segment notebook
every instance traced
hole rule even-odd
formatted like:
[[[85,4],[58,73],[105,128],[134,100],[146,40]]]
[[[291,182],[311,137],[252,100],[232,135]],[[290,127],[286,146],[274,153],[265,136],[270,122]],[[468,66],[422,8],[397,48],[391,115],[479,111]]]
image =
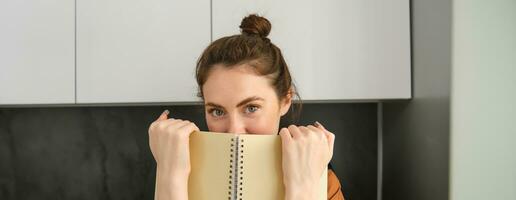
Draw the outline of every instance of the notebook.
[[[190,154],[191,170],[188,185],[189,200],[225,199],[230,200],[280,200],[284,199],[284,189],[282,172],[281,149],[281,139],[279,135],[266,135],[234,134],[207,132],[193,132],[190,137]],[[316,186],[320,188],[320,200],[327,200],[327,170],[325,170],[321,177],[320,185]]]

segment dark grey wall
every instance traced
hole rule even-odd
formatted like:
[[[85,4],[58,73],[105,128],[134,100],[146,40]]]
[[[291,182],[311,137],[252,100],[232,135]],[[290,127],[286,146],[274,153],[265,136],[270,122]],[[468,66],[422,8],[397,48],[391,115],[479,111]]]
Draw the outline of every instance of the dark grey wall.
[[[448,199],[449,187],[449,161],[450,115],[451,29],[452,0],[436,0],[432,1],[420,0],[411,0],[412,18],[413,99],[409,102],[392,102],[383,104],[383,200],[444,200]]]
[[[41,108],[0,108],[0,200],[21,199],[153,199],[155,168],[155,163],[149,150],[147,130],[150,123],[165,109],[169,109],[175,118],[187,119],[196,123],[202,130],[206,130],[202,106],[175,106],[171,107],[153,106],[124,107],[71,107]],[[348,199],[367,200],[376,200],[377,162],[377,105],[373,103],[355,103],[351,104],[305,104],[299,124],[304,125],[319,121],[336,134],[336,140],[333,166],[342,184],[344,192]],[[289,122],[283,121],[282,126],[286,126]]]

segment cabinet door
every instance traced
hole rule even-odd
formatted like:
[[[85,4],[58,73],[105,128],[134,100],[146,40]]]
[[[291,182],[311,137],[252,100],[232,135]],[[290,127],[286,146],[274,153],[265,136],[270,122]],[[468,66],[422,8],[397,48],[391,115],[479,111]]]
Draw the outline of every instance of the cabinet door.
[[[47,1],[29,0],[24,1],[12,0],[1,0],[0,5],[0,105],[37,104],[66,104],[75,102],[74,79],[74,52],[74,1],[66,0],[51,0]]]
[[[364,100],[387,99],[405,99],[411,97],[410,46],[410,29],[409,0],[394,0],[390,1],[376,0],[363,0],[359,1],[345,0],[284,0],[280,1],[270,0],[251,1],[229,0],[213,0],[213,40],[217,39],[223,36],[239,33],[238,27],[243,17],[251,13],[256,13],[269,19],[272,24],[272,30],[269,37],[283,52],[301,96],[305,100]]]
[[[110,103],[173,102],[196,101],[195,63],[202,51],[210,43],[210,0],[81,0],[77,0],[77,103]]]

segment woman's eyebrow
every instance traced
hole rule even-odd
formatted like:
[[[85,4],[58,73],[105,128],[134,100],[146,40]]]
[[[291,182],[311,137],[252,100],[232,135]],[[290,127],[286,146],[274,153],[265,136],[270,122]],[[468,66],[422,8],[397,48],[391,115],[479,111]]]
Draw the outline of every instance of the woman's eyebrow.
[[[243,100],[239,103],[238,103],[236,107],[239,107],[248,103],[252,101],[254,101],[259,100],[264,101],[264,99],[260,97],[256,96],[251,96],[253,97],[249,97]],[[209,102],[204,105],[206,106],[210,106],[220,108],[224,108],[224,107],[218,104],[212,103],[213,102]]]
[[[219,108],[223,108],[223,106],[213,103],[209,102],[205,104],[205,106],[209,106]]]
[[[259,100],[264,101],[264,99],[260,97],[256,96],[251,96],[253,97],[249,97],[245,99],[239,103],[238,103],[236,107],[239,107],[248,103],[252,101]]]

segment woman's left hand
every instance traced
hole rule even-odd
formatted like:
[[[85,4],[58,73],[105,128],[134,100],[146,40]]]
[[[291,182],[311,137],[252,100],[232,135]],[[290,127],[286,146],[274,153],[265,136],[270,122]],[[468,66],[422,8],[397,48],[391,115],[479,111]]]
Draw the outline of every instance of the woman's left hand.
[[[291,125],[287,128],[282,128],[279,133],[282,140],[282,159],[283,179],[285,187],[285,199],[317,199],[318,193],[318,186],[324,171],[332,157],[335,135],[327,130],[317,122],[316,127],[311,125],[307,126],[299,126]]]

